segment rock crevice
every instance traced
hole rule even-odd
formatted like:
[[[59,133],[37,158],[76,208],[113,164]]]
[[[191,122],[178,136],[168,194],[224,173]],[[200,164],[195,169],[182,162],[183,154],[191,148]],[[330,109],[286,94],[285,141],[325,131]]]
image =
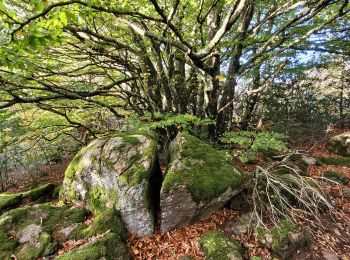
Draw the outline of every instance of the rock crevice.
[[[162,174],[159,163],[158,146],[158,139],[156,135],[151,133],[145,133],[125,132],[109,137],[97,139],[79,152],[67,169],[61,195],[61,199],[67,202],[77,203],[95,212],[100,212],[107,208],[113,208],[119,211],[128,231],[137,235],[151,235],[154,230],[158,209],[160,213],[161,232],[168,231],[208,217],[215,211],[225,205],[239,190],[241,183],[241,175],[235,167],[226,158],[224,154],[189,134],[179,133],[169,146],[170,155],[166,173]]]

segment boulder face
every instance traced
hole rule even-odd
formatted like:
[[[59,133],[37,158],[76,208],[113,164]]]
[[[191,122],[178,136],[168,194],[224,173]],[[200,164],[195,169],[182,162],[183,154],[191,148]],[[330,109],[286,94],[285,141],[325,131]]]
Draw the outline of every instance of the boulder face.
[[[183,226],[208,217],[218,209],[222,207],[234,196],[240,191],[242,179],[240,172],[226,158],[224,154],[189,134],[179,133],[169,147],[169,156],[170,154],[168,169],[163,181],[160,194],[160,218],[161,225],[160,230],[164,232]]]
[[[107,208],[113,208],[119,211],[124,222],[129,232],[139,235],[151,235],[154,229],[155,217],[155,208],[153,194],[159,194],[159,186],[158,193],[152,190],[157,188],[157,180],[161,179],[161,174],[158,161],[157,148],[157,137],[151,134],[138,132],[126,132],[111,136],[97,139],[81,150],[75,157],[65,172],[65,177],[60,196],[62,201],[77,203],[91,210],[96,213],[103,211]]]
[[[327,146],[327,149],[339,155],[344,156],[350,157],[350,132],[346,132],[339,135],[337,135],[331,138]]]

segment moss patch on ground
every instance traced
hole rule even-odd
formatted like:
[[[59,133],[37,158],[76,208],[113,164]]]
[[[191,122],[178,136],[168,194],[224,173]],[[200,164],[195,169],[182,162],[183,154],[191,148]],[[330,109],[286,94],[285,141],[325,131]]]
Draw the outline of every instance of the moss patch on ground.
[[[284,219],[279,222],[278,225],[268,230],[260,229],[257,230],[261,241],[273,250],[273,252],[279,255],[284,259],[290,259],[300,250],[308,246],[311,242],[311,234],[309,230],[305,227],[299,227],[290,221]]]
[[[200,237],[200,245],[204,252],[206,259],[211,260],[234,260],[243,259],[243,250],[241,246],[238,242],[232,240],[228,237],[221,231],[208,231]]]
[[[334,171],[324,171],[323,173],[323,177],[324,177],[331,180],[332,181],[334,181],[338,183],[346,185],[348,182],[349,184],[349,178],[346,176],[345,176],[338,172]]]
[[[272,236],[273,241],[271,245],[272,249],[276,251],[277,251],[284,247],[285,243],[286,243],[288,238],[287,237],[289,232],[296,230],[296,226],[294,224],[287,220],[282,220],[278,226],[271,229],[270,228],[270,232]]]
[[[224,192],[230,187],[233,189],[237,189],[242,184],[242,178],[239,172],[227,158],[224,153],[213,148],[197,138],[185,133],[181,133],[180,138],[186,139],[183,144],[181,140],[177,140],[172,146],[170,150],[170,165],[179,162],[183,165],[174,169],[170,168],[166,175],[162,185],[162,190],[165,192],[179,185],[185,185],[195,201],[201,201],[210,200],[213,198],[217,197]]]
[[[343,157],[340,156],[336,157],[325,157],[318,159],[317,163],[320,165],[332,165],[341,166],[350,167],[350,157]]]

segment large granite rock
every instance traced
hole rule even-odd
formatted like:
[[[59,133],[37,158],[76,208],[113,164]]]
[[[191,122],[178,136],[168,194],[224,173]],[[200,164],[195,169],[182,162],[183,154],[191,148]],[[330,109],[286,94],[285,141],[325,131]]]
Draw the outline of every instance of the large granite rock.
[[[350,132],[346,132],[339,135],[332,137],[327,145],[327,149],[339,155],[344,156],[350,156]]]
[[[183,133],[179,133],[170,146],[169,151],[170,155],[168,169],[162,184],[160,196],[161,224],[160,228],[162,232],[168,231],[194,222],[208,217],[214,212],[225,205],[228,201],[240,191],[242,179],[240,172],[236,169],[223,153],[215,149],[191,135]]]
[[[155,220],[155,212],[154,197],[159,191],[157,191],[157,183],[161,178],[161,173],[159,167],[157,151],[157,138],[150,134],[137,132],[125,132],[109,137],[100,138],[94,141],[80,151],[73,160],[65,172],[65,177],[62,191],[60,196],[63,201],[77,203],[95,212],[99,212],[103,211],[107,208],[114,208],[119,211],[124,222],[129,231],[138,235],[148,235],[153,233]]]

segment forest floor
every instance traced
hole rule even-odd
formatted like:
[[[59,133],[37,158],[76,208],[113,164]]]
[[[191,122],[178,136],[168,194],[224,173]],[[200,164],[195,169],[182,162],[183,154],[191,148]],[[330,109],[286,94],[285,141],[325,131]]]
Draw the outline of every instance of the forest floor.
[[[205,231],[212,230],[223,230],[226,221],[231,220],[240,216],[240,212],[225,208],[212,215],[209,219],[178,229],[161,234],[158,229],[153,236],[137,237],[129,234],[128,239],[128,246],[134,259],[181,259],[182,256],[192,256],[196,259],[204,259],[204,255],[199,246],[199,238]],[[350,189],[350,183],[346,185],[339,185],[323,182],[322,185],[329,194],[335,208],[332,212],[325,213],[320,216],[321,226],[310,227],[314,230],[314,236],[312,244],[308,249],[298,253],[293,259],[300,260],[304,259],[313,260],[325,259],[330,260],[337,259],[350,260],[350,199],[346,198],[342,195],[345,189]],[[71,158],[67,159],[56,164],[49,165],[39,170],[40,174],[32,174],[27,178],[29,176],[19,178],[14,175],[10,175],[10,185],[7,190],[12,192],[19,191],[39,183],[62,183],[65,170]],[[244,249],[246,260],[253,256],[259,256],[263,259],[272,259],[275,257],[269,249],[260,243],[256,233],[252,233],[231,237],[241,243]],[[295,147],[299,150],[309,151],[310,155],[316,157],[329,157],[335,155],[325,150],[325,140],[322,140],[315,144]],[[307,169],[311,177],[320,176],[324,170],[334,170],[340,172],[350,178],[350,168],[338,166],[312,166]],[[249,174],[255,169],[255,165],[239,165],[241,169],[245,174]]]
[[[129,234],[128,245],[135,259],[178,259],[182,256],[189,255],[193,256],[197,259],[204,259],[204,255],[199,246],[199,238],[205,231],[212,230],[223,230],[226,221],[240,217],[240,212],[225,208],[215,213],[208,219],[183,228],[161,234],[158,230],[153,236],[147,237],[136,237]],[[323,182],[322,186],[328,192],[335,207],[334,211],[325,213],[319,217],[322,224],[318,226],[311,227],[314,231],[314,238],[312,244],[308,249],[298,253],[294,258],[296,260],[318,260],[323,259],[332,260],[338,258],[331,258],[336,256],[340,259],[345,260],[350,260],[350,200],[342,196],[344,189],[350,188],[350,183],[346,185],[338,185]],[[258,233],[252,233],[231,237],[241,243],[244,249],[246,260],[253,256],[259,256],[263,259],[272,259],[275,257],[270,250],[259,242]],[[350,178],[350,168],[338,166],[312,166],[307,169],[311,177],[321,176],[322,172],[326,170],[331,170],[340,172]],[[325,142],[321,141],[315,145],[297,147],[298,150],[310,151],[310,155],[316,157],[330,157],[335,155],[327,151],[325,147]],[[256,165],[240,165],[245,174],[249,174],[254,170]]]

